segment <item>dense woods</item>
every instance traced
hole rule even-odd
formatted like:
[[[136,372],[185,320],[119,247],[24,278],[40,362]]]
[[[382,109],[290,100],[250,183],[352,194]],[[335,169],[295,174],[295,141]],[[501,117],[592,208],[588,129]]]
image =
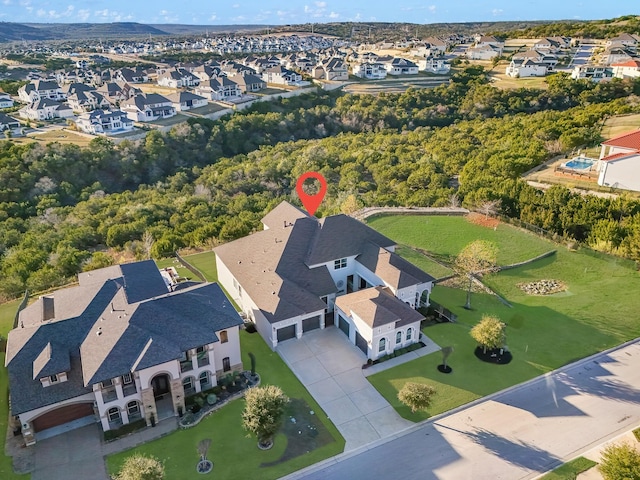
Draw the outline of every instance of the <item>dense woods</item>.
[[[571,80],[561,74],[549,78],[548,90],[522,89],[503,92],[488,83],[482,70],[474,67],[454,75],[451,83],[433,89],[411,90],[401,94],[349,95],[325,92],[256,105],[253,109],[217,121],[195,120],[175,126],[167,135],[151,131],[144,140],[116,144],[99,137],[88,146],[0,143],[0,276],[0,298],[13,298],[26,289],[37,291],[64,283],[81,270],[99,267],[126,258],[163,257],[182,247],[206,248],[247,234],[258,227],[261,216],[283,199],[298,202],[294,189],[298,176],[309,170],[318,170],[328,179],[329,189],[318,215],[352,211],[366,205],[448,206],[455,195],[464,205],[475,206],[489,200],[499,200],[502,214],[537,225],[561,236],[640,260],[640,202],[624,197],[612,200],[574,194],[558,186],[543,193],[528,186],[519,177],[527,170],[560,153],[599,143],[602,120],[611,115],[639,111],[640,82],[614,81],[601,84]]]

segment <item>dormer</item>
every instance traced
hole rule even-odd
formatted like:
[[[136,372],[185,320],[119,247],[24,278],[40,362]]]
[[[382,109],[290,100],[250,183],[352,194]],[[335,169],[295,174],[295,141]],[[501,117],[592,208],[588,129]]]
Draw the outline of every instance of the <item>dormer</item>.
[[[48,387],[55,384],[67,381],[67,374],[70,369],[70,358],[67,350],[49,342],[43,349],[33,362],[33,379],[39,379],[43,387]]]

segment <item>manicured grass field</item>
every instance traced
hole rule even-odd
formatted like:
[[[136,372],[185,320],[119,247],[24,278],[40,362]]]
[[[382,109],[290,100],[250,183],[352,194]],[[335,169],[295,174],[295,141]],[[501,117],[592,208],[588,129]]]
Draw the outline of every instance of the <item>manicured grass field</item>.
[[[495,242],[498,247],[498,264],[504,265],[523,261],[557,248],[554,244],[529,233],[517,229],[505,224],[500,224],[496,230],[470,223],[465,217],[451,216],[384,215],[370,218],[367,223],[372,227],[400,244],[417,247],[433,253],[453,258],[471,241],[480,239]]]
[[[575,480],[578,474],[584,472],[597,465],[597,463],[584,457],[579,457],[565,464],[542,477],[540,480]]]
[[[507,225],[500,225],[496,231],[472,224],[460,217],[396,217],[375,218],[370,224],[389,237],[433,252],[453,255],[468,242],[478,238],[493,239],[499,246],[501,263],[508,263],[556,248],[558,254],[530,265],[484,277],[484,281],[512,303],[512,308],[503,305],[493,296],[478,293],[472,296],[472,311],[464,310],[465,291],[438,286],[433,289],[432,298],[458,315],[458,321],[425,328],[424,333],[441,346],[453,346],[455,350],[448,362],[455,371],[449,375],[440,374],[435,368],[441,361],[441,353],[435,353],[370,377],[370,381],[405,418],[418,421],[521,382],[639,336],[640,330],[636,314],[640,307],[640,277],[632,262],[587,251],[573,252]],[[507,345],[515,357],[509,365],[492,365],[480,361],[472,354],[476,345],[469,335],[469,330],[484,314],[494,314],[507,324]],[[397,391],[409,380],[433,384],[438,392],[433,404],[427,412],[413,414],[397,400]],[[556,278],[567,284],[567,291],[548,296],[528,296],[518,288],[517,283]]]
[[[447,276],[454,272],[450,269],[436,262],[424,255],[406,246],[401,246],[396,247],[396,253],[397,253],[435,278],[439,278]]]
[[[217,281],[217,271],[215,255],[212,251],[209,251],[187,256],[185,259],[187,261],[205,275],[208,281],[213,282]]]
[[[167,479],[196,477],[195,469],[198,458],[196,447],[199,441],[205,438],[211,438],[212,442],[208,458],[213,461],[215,478],[232,480],[242,478],[275,479],[342,452],[344,448],[344,441],[339,433],[307,391],[283,362],[278,355],[270,350],[258,333],[250,334],[243,331],[241,335],[241,347],[243,354],[243,361],[246,366],[251,364],[247,353],[252,352],[256,355],[256,370],[261,376],[263,384],[279,385],[290,398],[301,398],[305,400],[318,418],[329,431],[335,440],[334,442],[295,458],[269,467],[260,467],[262,463],[276,461],[285,451],[287,440],[285,436],[281,434],[276,437],[274,449],[267,451],[262,451],[257,448],[255,437],[247,437],[247,432],[241,427],[241,413],[244,407],[243,399],[234,401],[208,417],[194,428],[173,433],[167,436],[134,449],[135,452],[154,455],[164,460]],[[108,469],[112,474],[117,472],[122,462],[134,452],[130,450],[107,458]]]

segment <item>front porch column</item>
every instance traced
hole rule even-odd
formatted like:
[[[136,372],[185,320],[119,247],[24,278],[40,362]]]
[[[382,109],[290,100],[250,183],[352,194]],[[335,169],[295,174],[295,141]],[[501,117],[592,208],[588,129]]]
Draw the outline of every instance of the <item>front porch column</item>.
[[[179,416],[179,408],[184,414],[185,410],[184,396],[185,397],[184,389],[181,378],[176,379],[171,381],[171,389],[172,401],[174,409],[174,414]],[[199,379],[195,380],[199,383]]]
[[[296,323],[296,337],[297,339],[301,339],[303,334],[302,322],[304,321],[300,320]]]
[[[153,421],[157,422],[158,418],[156,408],[154,393],[152,388],[148,388],[141,391],[141,396],[144,415],[146,422],[147,426],[151,426],[151,415],[153,414],[155,420]]]

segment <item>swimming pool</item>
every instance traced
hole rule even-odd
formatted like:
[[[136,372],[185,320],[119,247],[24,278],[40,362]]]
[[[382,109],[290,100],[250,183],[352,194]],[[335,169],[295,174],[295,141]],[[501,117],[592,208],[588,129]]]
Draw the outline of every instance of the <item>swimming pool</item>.
[[[582,157],[576,157],[571,160],[567,162],[563,165],[564,167],[576,170],[584,170],[588,169],[594,165],[594,160],[588,158]]]

